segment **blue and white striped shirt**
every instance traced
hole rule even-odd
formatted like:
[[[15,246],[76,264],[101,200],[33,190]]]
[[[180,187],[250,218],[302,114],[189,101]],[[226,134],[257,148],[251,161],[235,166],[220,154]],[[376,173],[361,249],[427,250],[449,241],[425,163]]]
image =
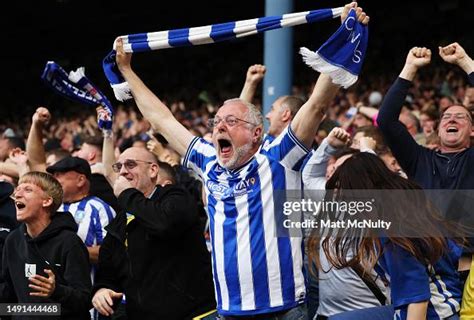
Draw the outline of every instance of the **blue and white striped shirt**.
[[[375,269],[380,276],[384,278],[389,282],[392,301],[395,309],[394,320],[405,320],[407,317],[408,305],[412,303],[417,303],[425,301],[429,301],[426,319],[432,320],[445,319],[459,313],[462,294],[462,287],[457,270],[457,264],[462,252],[462,248],[449,239],[447,253],[437,262],[431,266],[427,266],[423,264],[407,251],[399,246],[389,243],[385,238],[382,242],[384,250]]]
[[[88,248],[94,245],[100,245],[105,237],[106,233],[104,227],[109,224],[116,215],[116,213],[113,208],[98,197],[89,196],[79,201],[71,203],[63,203],[58,210],[59,211],[70,212],[73,216],[78,226],[77,234],[83,241]]]
[[[302,237],[276,237],[276,230],[284,221],[283,208],[285,197],[275,195],[275,190],[301,190],[301,176],[300,172],[303,161],[309,151],[295,136],[289,127],[269,145],[259,150],[247,163],[235,170],[227,170],[218,164],[216,151],[213,145],[200,138],[194,138],[189,146],[184,159],[184,165],[197,173],[203,181],[207,198],[212,248],[212,260],[218,313],[222,315],[248,315],[275,312],[292,308],[305,301],[305,280],[303,274]]]

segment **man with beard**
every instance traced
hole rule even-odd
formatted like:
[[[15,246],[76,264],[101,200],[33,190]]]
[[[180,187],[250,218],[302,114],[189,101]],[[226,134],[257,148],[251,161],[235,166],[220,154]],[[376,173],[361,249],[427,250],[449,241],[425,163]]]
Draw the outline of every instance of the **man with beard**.
[[[309,99],[301,108],[291,123],[268,148],[260,148],[263,134],[263,115],[254,105],[240,99],[232,99],[225,101],[209,124],[213,129],[212,144],[191,134],[184,126],[177,121],[164,103],[151,92],[131,68],[131,55],[124,52],[122,40],[118,40],[116,61],[120,71],[130,87],[139,109],[152,126],[170,142],[171,147],[184,157],[184,165],[196,172],[203,181],[208,204],[215,286],[219,314],[226,319],[242,316],[258,316],[262,318],[291,319],[305,317],[304,305],[306,292],[303,271],[302,237],[275,236],[275,230],[282,229],[284,191],[301,189],[301,171],[303,161],[309,151],[319,123],[339,88],[328,75],[321,74]],[[369,19],[360,7],[356,9],[358,20],[366,24]],[[345,7],[347,14],[354,3]]]

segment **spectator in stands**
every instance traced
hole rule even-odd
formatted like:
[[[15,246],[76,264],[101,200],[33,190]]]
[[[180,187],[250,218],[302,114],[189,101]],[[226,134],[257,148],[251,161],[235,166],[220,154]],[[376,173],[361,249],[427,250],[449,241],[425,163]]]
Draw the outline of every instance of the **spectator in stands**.
[[[341,269],[332,268],[323,250],[316,251],[319,256],[317,267],[319,265],[317,281],[319,281],[319,305],[316,319],[325,319],[336,314],[347,311],[384,305],[386,300],[387,289],[379,280],[373,287],[367,286],[359,269],[349,267]],[[310,197],[312,201],[323,201],[327,182],[344,159],[359,151],[345,148],[350,142],[350,134],[341,128],[334,128],[309,159],[303,171],[303,182],[305,186],[305,197]],[[375,140],[369,137],[360,137],[359,148],[371,152],[375,149]],[[332,157],[335,161],[331,168],[328,163]],[[314,213],[319,217],[320,212]],[[315,228],[312,232],[319,232]],[[344,286],[343,292],[339,289]],[[308,243],[312,243],[311,237]],[[311,270],[313,274],[317,270]],[[313,242],[313,246],[318,245]]]
[[[173,148],[184,157],[184,164],[198,173],[204,182],[208,203],[208,209],[211,219],[212,250],[218,310],[224,319],[242,316],[276,317],[280,319],[301,318],[305,316],[304,299],[306,292],[302,270],[303,260],[301,248],[301,238],[276,238],[274,234],[275,220],[284,213],[282,205],[274,196],[275,190],[296,189],[301,187],[300,173],[301,165],[309,150],[324,112],[339,89],[326,74],[320,75],[310,98],[300,109],[291,123],[268,148],[260,148],[263,134],[263,116],[254,105],[240,99],[226,100],[210,123],[213,128],[213,145],[193,135],[178,122],[164,103],[150,91],[130,67],[131,55],[124,52],[122,40],[117,39],[117,65],[129,85],[138,107],[154,128],[168,140]],[[358,19],[367,24],[369,19],[361,9],[357,9]],[[278,257],[277,263],[269,261],[266,257]],[[343,13],[343,19],[352,5],[348,4]]]
[[[424,188],[447,189],[472,189],[474,185],[474,170],[469,170],[474,164],[474,149],[470,148],[470,136],[472,129],[472,120],[470,112],[462,105],[453,105],[447,108],[441,116],[438,132],[440,139],[440,151],[429,150],[417,144],[403,124],[398,121],[399,113],[408,90],[418,70],[429,63],[431,59],[431,50],[424,48],[414,47],[408,54],[405,65],[400,75],[385,96],[377,121],[384,136],[385,140],[409,178],[417,182]],[[459,65],[469,76],[470,81],[474,85],[474,63],[459,44],[455,43],[439,49],[440,56],[447,62]]]
[[[376,146],[380,148],[383,147],[384,143],[382,134],[379,128],[372,125],[367,126],[359,127],[354,131],[354,132],[352,140],[351,148],[358,149],[360,149],[360,139],[364,137],[370,137],[375,140],[376,144]]]
[[[93,305],[103,315],[112,315],[125,293],[126,299],[126,312],[129,319],[189,319],[215,309],[215,304],[209,253],[207,252],[199,223],[196,206],[184,189],[175,185],[175,177],[169,166],[158,163],[154,155],[145,149],[134,147],[124,151],[113,166],[114,170],[120,174],[113,186],[122,210],[107,228],[108,232],[100,252],[98,273],[94,291]]]
[[[202,229],[204,231],[208,218],[204,207],[203,196],[203,190],[201,181],[196,177],[191,175],[189,170],[183,166],[181,156],[176,151],[171,148],[166,140],[161,135],[157,134],[156,137],[150,133],[150,139],[147,144],[147,149],[156,156],[160,162],[169,164],[174,169],[176,178],[176,184],[186,189],[195,201],[198,208],[198,214],[201,221]]]
[[[418,143],[426,147],[426,141],[427,137],[433,133],[437,133],[439,118],[439,113],[435,107],[431,107],[421,111],[420,113],[419,120],[421,131],[415,138]]]
[[[387,143],[402,167],[409,177],[426,189],[474,189],[474,171],[470,169],[474,166],[474,150],[470,145],[470,136],[472,132],[472,115],[465,106],[456,104],[447,107],[441,115],[438,133],[440,140],[439,149],[431,150],[418,145],[401,123],[397,120],[405,97],[419,68],[429,64],[431,60],[431,52],[428,48],[415,47],[409,51],[404,67],[399,76],[386,95],[377,120]],[[474,86],[474,62],[457,42],[444,47],[439,47],[439,54],[444,61],[457,65],[469,76],[470,83]],[[472,212],[457,208],[443,213],[449,216],[453,215],[472,224]],[[471,263],[471,255],[466,251],[459,263],[459,270],[469,270]],[[465,199],[457,199],[444,204],[445,209],[457,203],[464,203]],[[439,201],[443,201],[441,197]]]
[[[69,152],[63,149],[54,149],[46,153],[46,166],[50,166],[63,159],[71,155]]]
[[[285,95],[280,97],[275,100],[271,107],[271,110],[264,116],[269,122],[270,124],[263,142],[263,146],[270,144],[275,138],[281,134],[291,121],[304,103],[302,99],[298,97]],[[265,66],[256,64],[249,67],[247,73],[245,83],[240,96],[242,100],[252,103],[255,93],[257,87],[263,78],[266,71]]]
[[[10,232],[17,228],[19,224],[16,218],[16,210],[14,201],[11,197],[14,191],[14,187],[11,183],[4,181],[0,181],[0,254],[2,253],[6,237],[8,236]],[[1,265],[1,256],[0,258],[0,267]]]
[[[47,167],[47,171],[52,174],[60,183],[63,189],[64,194],[63,203],[59,209],[61,211],[70,212],[73,216],[78,226],[77,232],[79,236],[84,242],[89,252],[90,262],[97,265],[100,246],[106,234],[105,228],[112,220],[115,216],[115,210],[105,202],[99,198],[90,195],[91,173],[89,164],[83,159],[76,157],[67,157],[51,166]]]
[[[405,126],[409,134],[415,139],[419,132],[419,122],[415,115],[411,112],[403,112],[405,113],[401,113],[399,119],[401,123]]]
[[[103,173],[102,158],[102,148],[103,138],[95,136],[87,136],[85,141],[82,145],[80,149],[76,152],[78,156],[86,161],[94,170],[90,169],[87,171],[92,173],[88,176],[89,182],[88,195],[95,196],[112,208],[117,209],[117,203],[111,185],[106,179]],[[60,160],[65,158],[66,152],[57,150],[52,152],[46,158],[46,154],[43,143],[43,130],[46,124],[50,121],[51,117],[49,110],[43,107],[39,107],[36,111],[32,118],[32,125],[29,134],[27,144],[27,150],[28,158],[31,170],[44,171],[48,162],[52,166]]]
[[[117,210],[118,208],[117,200],[113,193],[112,187],[104,175],[105,171],[103,167],[102,152],[104,140],[98,131],[95,136],[87,136],[76,154],[76,156],[87,161],[91,167],[90,186],[90,194],[98,197]]]
[[[8,158],[10,153],[13,149],[18,148],[22,150],[25,150],[25,144],[24,140],[20,137],[15,136],[11,136],[3,134],[1,138],[0,139],[0,161],[6,161]]]
[[[91,319],[88,310],[90,306],[91,282],[89,275],[90,269],[87,250],[82,242],[75,232],[77,228],[72,216],[68,213],[56,212],[62,201],[62,188],[58,181],[48,174],[41,172],[30,172],[22,177],[14,194],[18,220],[23,224],[11,233],[5,243],[3,258],[3,275],[0,284],[0,298],[1,302],[26,303],[59,303],[61,308],[61,318],[70,319]]]
[[[454,242],[446,238],[440,227],[440,218],[426,199],[421,197],[420,188],[417,184],[390,171],[379,158],[367,152],[360,152],[342,158],[338,167],[326,186],[328,192],[325,199],[333,201],[345,202],[353,200],[356,193],[350,193],[349,190],[362,190],[366,189],[381,190],[406,190],[403,202],[396,195],[375,200],[382,201],[383,210],[375,209],[370,219],[388,219],[396,224],[383,232],[383,238],[378,231],[366,228],[358,230],[335,228],[325,228],[317,231],[326,236],[322,240],[317,233],[310,242],[310,252],[317,253],[320,246],[331,265],[335,269],[350,268],[360,264],[366,282],[375,284],[376,279],[382,279],[390,285],[391,301],[397,314],[390,314],[392,307],[382,307],[349,313],[342,317],[336,316],[332,319],[383,319],[376,314],[389,314],[385,319],[458,319],[461,297],[461,285],[457,268],[462,249]],[[322,215],[321,220],[331,216],[336,220],[349,220],[340,212],[334,212],[335,216]],[[419,234],[418,238],[404,237],[404,231],[399,230],[410,230]],[[409,214],[409,207],[418,209],[416,215]],[[393,216],[406,217],[400,220],[393,219]],[[377,274],[372,277],[372,270],[376,270]]]

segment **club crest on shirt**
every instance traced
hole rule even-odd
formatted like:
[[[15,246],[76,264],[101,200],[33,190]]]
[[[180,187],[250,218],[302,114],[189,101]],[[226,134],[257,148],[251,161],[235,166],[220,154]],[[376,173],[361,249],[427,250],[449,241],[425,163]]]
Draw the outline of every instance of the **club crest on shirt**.
[[[77,224],[80,224],[82,220],[83,220],[85,215],[85,211],[80,209],[76,211],[74,215],[74,218]]]

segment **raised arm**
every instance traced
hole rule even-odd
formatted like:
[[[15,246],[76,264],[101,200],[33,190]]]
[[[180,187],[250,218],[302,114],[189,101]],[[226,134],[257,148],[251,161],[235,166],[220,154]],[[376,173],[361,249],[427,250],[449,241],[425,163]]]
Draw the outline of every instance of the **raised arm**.
[[[319,147],[312,154],[305,166],[302,172],[302,179],[306,189],[313,190],[325,190],[326,178],[326,173],[329,160],[331,156],[335,155],[337,151],[347,145],[350,140],[350,134],[342,128],[337,127],[332,129],[327,138],[325,138]]]
[[[333,84],[331,78],[325,74],[321,74],[318,79],[313,91],[307,102],[302,106],[293,119],[291,123],[291,128],[297,137],[307,148],[311,147],[315,135],[328,107],[334,98],[339,89],[338,85]]]
[[[16,164],[18,171],[18,176],[20,177],[30,171],[30,169],[28,163],[28,157],[25,151],[24,151],[19,148],[14,148],[16,149],[11,150],[9,155],[9,159],[14,163]]]
[[[43,143],[43,130],[44,126],[48,123],[51,117],[49,110],[43,107],[39,107],[36,111],[32,118],[32,123],[28,137],[26,147],[26,152],[28,156],[29,163],[31,171],[46,171],[46,158],[45,151]]]
[[[473,81],[474,79],[474,62],[471,57],[467,54],[462,46],[456,42],[444,47],[439,47],[439,54],[444,61],[453,64],[457,65],[464,70],[466,74],[470,76],[471,85],[474,85]]]
[[[321,74],[318,79],[311,95],[307,102],[302,106],[293,119],[291,123],[291,128],[297,137],[308,149],[312,143],[318,127],[324,116],[327,109],[332,102],[339,88],[339,86],[333,83],[331,78],[325,74]],[[344,7],[344,10],[341,16],[342,22],[348,14],[351,8],[355,8],[358,21],[364,24],[368,24],[369,18],[363,10],[359,7],[357,7],[357,3],[353,2]]]
[[[253,103],[254,96],[257,88],[259,84],[263,78],[265,74],[266,70],[265,66],[260,64],[255,64],[249,67],[246,75],[246,79],[239,98],[250,103]]]
[[[108,119],[112,119],[110,113],[105,109],[101,106],[96,108],[98,122],[104,138],[103,140],[102,153],[102,162],[104,166],[104,175],[110,184],[113,185],[118,175],[112,170],[112,166],[116,161],[114,150],[114,142],[113,133],[112,129],[102,128],[100,120],[109,117]]]
[[[193,135],[180,123],[176,119],[168,108],[142,81],[131,68],[131,53],[124,53],[122,39],[117,39],[116,46],[117,53],[116,60],[119,70],[127,82],[131,89],[132,94],[138,107],[145,118],[150,122],[154,129],[165,137],[169,141],[171,146],[182,156],[186,153],[187,149],[193,138]]]
[[[383,101],[377,118],[377,122],[384,136],[386,142],[405,171],[410,175],[412,174],[412,165],[415,161],[420,147],[409,133],[407,129],[399,120],[399,116],[408,91],[416,74],[418,69],[430,63],[431,57],[431,51],[426,48],[414,47],[408,53],[405,64],[398,78],[391,87],[385,96]]]
[[[362,105],[358,106],[358,112],[372,119],[378,114],[379,110],[375,108]]]

